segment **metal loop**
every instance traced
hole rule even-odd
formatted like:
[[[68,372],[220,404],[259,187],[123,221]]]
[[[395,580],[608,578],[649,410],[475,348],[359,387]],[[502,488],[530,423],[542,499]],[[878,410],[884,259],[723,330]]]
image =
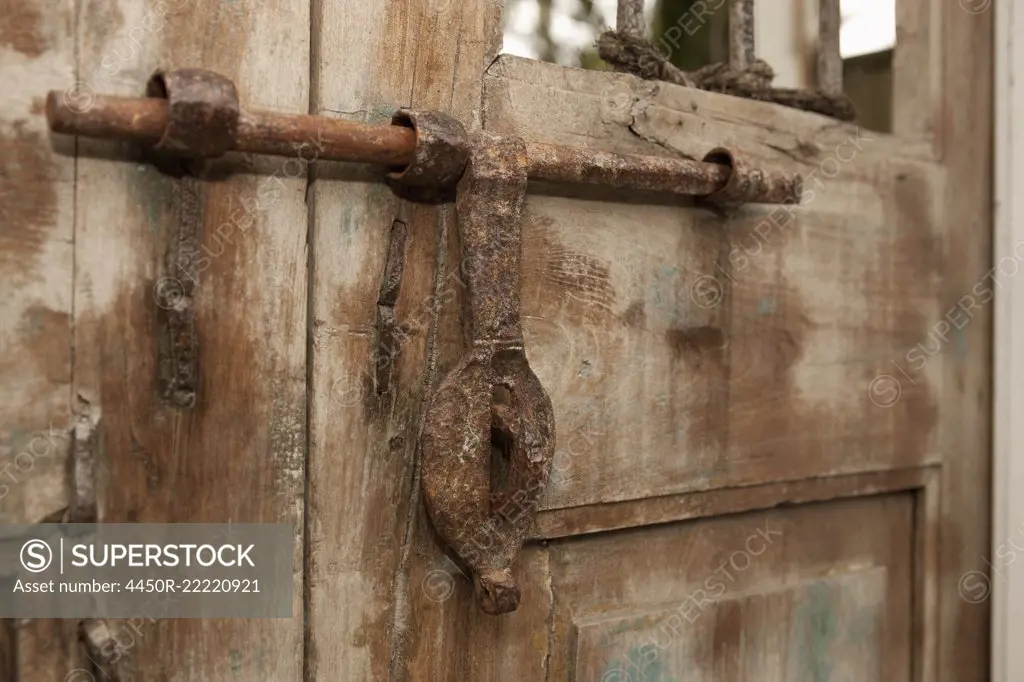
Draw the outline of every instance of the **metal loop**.
[[[239,106],[236,88],[231,80],[214,72],[198,69],[183,69],[168,72],[156,71],[147,83],[147,96],[168,99],[168,123],[155,149],[182,156],[209,158],[220,156],[233,147],[239,120]]]
[[[783,204],[792,204],[799,203],[802,192],[802,178],[799,174],[769,173],[748,164],[743,157],[726,148],[721,147],[712,150],[702,160],[727,166],[731,171],[725,185],[714,193],[701,197],[705,201],[718,204],[764,203]]]
[[[522,217],[527,184],[525,143],[519,138],[480,133],[472,136],[471,159],[458,186],[456,205],[463,263],[474,265],[467,273],[470,347],[433,393],[424,416],[420,440],[422,485],[427,510],[439,534],[472,570],[477,600],[485,612],[496,615],[517,609],[521,593],[510,570],[531,526],[548,477],[554,452],[555,422],[551,401],[528,362],[523,346],[519,299]],[[492,446],[502,453],[501,464],[492,458]]]
[[[393,115],[392,124],[412,128],[416,134],[416,144],[413,161],[402,170],[388,173],[389,179],[401,186],[416,188],[453,188],[464,172],[469,156],[469,146],[467,133],[459,121],[442,112],[400,109]]]

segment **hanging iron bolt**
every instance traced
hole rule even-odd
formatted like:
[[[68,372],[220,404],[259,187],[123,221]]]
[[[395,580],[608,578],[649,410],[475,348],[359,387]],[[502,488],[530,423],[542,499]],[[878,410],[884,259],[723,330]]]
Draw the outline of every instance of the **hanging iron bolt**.
[[[548,481],[555,441],[555,418],[551,401],[526,356],[520,309],[520,276],[522,221],[527,185],[525,143],[518,137],[479,132],[471,137],[469,164],[458,186],[456,205],[462,263],[472,264],[466,270],[468,289],[464,323],[470,344],[434,390],[424,415],[420,441],[424,502],[437,532],[472,572],[476,599],[485,612],[494,615],[515,611],[522,595],[511,570],[539,507],[540,497]],[[492,460],[492,447],[501,450],[508,467],[497,466]]]
[[[232,83],[221,75],[191,68],[160,75],[163,80],[188,84],[188,101],[169,99],[156,87],[151,87],[147,98],[99,96],[88,110],[78,110],[66,103],[60,91],[49,92],[46,109],[49,126],[54,132],[91,137],[132,140],[183,156],[202,158],[233,151],[284,156],[292,156],[296,147],[314,138],[323,146],[317,157],[322,160],[376,163],[407,176],[404,185],[453,187],[459,176],[450,169],[432,176],[437,139],[417,134],[412,112],[396,117],[390,125],[374,125],[317,116],[238,111]],[[803,189],[799,174],[750,171],[748,164],[608,153],[567,146],[525,141],[527,178],[561,184],[588,184],[611,188],[665,192],[706,198],[710,201],[740,201],[754,203],[797,203]],[[720,192],[728,186],[744,186],[742,197]],[[420,120],[438,116],[432,112],[416,112]],[[209,97],[208,107],[195,99]],[[193,137],[180,135],[187,130]]]

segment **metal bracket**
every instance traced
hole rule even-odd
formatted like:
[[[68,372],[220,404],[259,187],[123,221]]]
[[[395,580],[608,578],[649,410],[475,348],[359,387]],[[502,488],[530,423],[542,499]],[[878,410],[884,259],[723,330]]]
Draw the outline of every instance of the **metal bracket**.
[[[521,254],[521,222],[527,182],[525,145],[520,138],[495,136],[482,132],[473,136],[468,169],[458,186],[456,205],[463,263],[467,267],[469,347],[432,394],[425,416],[421,440],[422,484],[427,510],[440,536],[473,571],[476,598],[485,612],[497,615],[517,609],[521,592],[511,575],[511,567],[532,524],[539,497],[547,482],[554,450],[555,428],[552,402],[527,361],[520,321],[519,277]]]

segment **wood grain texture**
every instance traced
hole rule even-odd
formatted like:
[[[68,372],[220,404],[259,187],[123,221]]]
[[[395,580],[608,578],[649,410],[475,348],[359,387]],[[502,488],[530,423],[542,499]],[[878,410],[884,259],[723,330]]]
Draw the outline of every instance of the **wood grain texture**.
[[[66,432],[71,420],[71,332],[74,196],[74,148],[51,146],[43,113],[44,94],[48,88],[63,90],[75,82],[73,3],[14,0],[0,6],[4,26],[0,30],[0,87],[5,94],[0,101],[0,276],[5,294],[0,299],[0,388],[5,399],[0,400],[0,523],[23,523],[51,517],[67,505],[63,473],[68,447]]]
[[[46,89],[64,90],[75,82],[74,3],[16,0],[0,3],[0,86],[4,94],[0,101],[0,279],[4,295],[0,299],[0,461],[0,523],[28,523],[59,518],[68,504],[65,470],[72,417],[72,315],[75,158],[73,144],[51,144],[43,111]],[[0,679],[60,681],[69,670],[66,659],[77,651],[76,624],[72,622],[34,620],[3,624]]]
[[[915,509],[914,612],[913,631],[914,645],[914,682],[931,682],[938,679],[937,668],[940,638],[939,592],[941,588],[940,539],[942,480],[942,469],[934,468],[924,472],[922,487],[916,491]]]
[[[991,572],[985,561],[998,564],[991,554],[990,528],[991,472],[991,340],[992,304],[974,311],[970,324],[957,333],[956,343],[942,353],[942,391],[939,397],[941,450],[944,462],[939,537],[938,613],[940,617],[937,676],[942,682],[989,679],[989,602],[972,603],[963,597],[959,588],[963,575],[969,571]],[[980,289],[996,290],[1000,281],[1015,273],[1020,264],[1015,258],[992,264],[992,243],[993,23],[995,11],[967,14],[960,5],[942,5],[942,28],[941,155],[951,184],[943,203],[943,219],[947,228],[942,248],[944,278],[936,293],[944,312],[955,307],[962,298]]]
[[[91,666],[79,639],[78,622],[71,620],[35,619],[22,621],[15,624],[14,628],[17,645],[15,652],[16,669],[15,682],[35,681],[44,682],[65,682],[68,675],[77,670],[90,670]],[[89,678],[79,676],[75,682],[83,682]]]
[[[741,150],[753,166],[804,173],[805,199],[799,208],[753,206],[722,213],[686,201],[536,187],[528,198],[524,242],[523,302],[527,351],[556,408],[558,442],[554,465],[558,474],[546,492],[544,508],[553,509],[728,487],[919,466],[938,462],[936,395],[941,374],[938,362],[919,362],[894,401],[875,380],[895,372],[942,315],[936,295],[941,269],[943,169],[917,156],[921,148],[812,114],[679,87],[646,83],[625,75],[587,72],[503,56],[487,76],[486,118],[488,127],[546,141],[608,150],[701,158],[716,144]]]
[[[715,489],[612,503],[545,511],[537,515],[534,539],[549,540],[706,517],[733,514],[791,504],[803,504],[913,490],[920,495],[927,495],[927,505],[933,505],[940,466],[934,465],[928,467],[811,479],[734,488]],[[933,525],[929,529],[923,528],[920,535],[922,558],[935,551],[934,539],[927,530],[934,530],[936,510],[930,507],[920,517]]]
[[[526,586],[518,609],[512,613],[497,617],[484,613],[474,597],[470,574],[447,556],[435,551],[426,541],[417,549],[422,557],[410,567],[409,582],[413,604],[414,632],[409,651],[408,679],[420,682],[455,682],[463,680],[502,680],[513,674],[524,680],[545,680],[548,672],[549,635],[553,602],[549,578],[548,549],[537,545],[525,547],[512,571],[517,584]]]
[[[946,57],[953,56],[953,61],[960,61],[954,53],[950,53],[943,34],[944,24],[947,16],[955,23],[971,20],[971,16],[963,12],[946,13],[942,4],[929,0],[904,0],[895,4],[898,44],[893,51],[892,66],[892,129],[895,134],[906,140],[919,140],[932,147],[937,159],[946,143],[943,139],[945,89],[943,71]],[[980,6],[979,3],[965,3],[965,6]],[[978,49],[987,50],[987,45]]]
[[[416,582],[417,567],[442,555],[423,514],[415,456],[421,400],[439,368],[427,354],[434,306],[444,307],[439,344],[449,356],[458,352],[461,284],[452,208],[400,202],[381,181],[381,173],[360,167],[321,164],[311,192],[315,209],[311,234],[312,320],[309,486],[308,602],[309,606],[308,679],[320,681],[380,679],[403,680],[430,668],[423,658],[454,653],[420,645],[420,639],[436,636],[420,625],[419,609],[432,607]],[[500,2],[427,0],[368,3],[361,0],[333,0],[314,4],[313,113],[376,123],[386,122],[400,105],[448,111],[470,127],[479,119],[481,74],[499,47]],[[393,311],[396,332],[383,335],[376,325],[381,284],[386,271],[392,225],[397,219],[408,228],[401,285]],[[448,265],[434,288],[439,221],[444,221],[449,238],[440,244]],[[390,371],[387,389],[375,380],[382,367]]]
[[[0,619],[0,682],[17,682],[17,659],[16,654],[17,644],[17,640],[14,628],[14,621],[10,619]]]
[[[582,680],[647,678],[684,679],[695,682],[783,682],[796,679],[826,679],[829,674],[840,680],[878,679],[883,663],[878,639],[885,626],[887,569],[874,566],[786,586],[771,586],[722,597],[697,607],[684,601],[684,619],[694,621],[679,633],[665,627],[671,619],[680,620],[679,606],[665,603],[664,607],[575,620],[575,667],[570,679]],[[608,652],[618,654],[609,661]],[[891,679],[907,679],[899,675]]]
[[[615,629],[634,616],[651,626],[667,601],[685,599],[749,534],[748,522],[774,518],[786,527],[779,556],[751,566],[668,663],[696,679],[748,679],[744,664],[810,680],[829,666],[870,679],[960,682],[987,678],[988,605],[966,601],[958,585],[966,571],[987,570],[990,314],[977,285],[990,284],[991,15],[923,2],[901,3],[896,69],[895,137],[866,132],[805,112],[700,91],[495,56],[501,7],[491,0],[256,2],[86,0],[43,8],[37,0],[16,0],[0,34],[0,76],[9,94],[0,105],[1,278],[14,283],[0,308],[1,369],[17,400],[0,408],[0,466],[52,426],[62,434],[80,405],[100,411],[99,512],[103,521],[285,521],[295,526],[295,618],[281,621],[167,621],[145,630],[117,667],[124,680],[454,680],[599,678],[637,642]],[[315,157],[316,139],[296,159],[274,160],[238,155],[204,166],[171,167],[122,144],[48,139],[35,96],[80,82],[98,92],[137,95],[156,66],[213,68],[234,79],[246,106],[383,123],[399,105],[442,109],[472,125],[585,148],[697,158],[719,144],[743,151],[754,165],[805,173],[806,205],[793,214],[766,206],[718,212],[685,199],[531,185],[524,231],[523,303],[527,353],[556,406],[558,451],[538,530],[515,569],[525,595],[517,613],[497,620],[479,613],[466,580],[423,516],[415,451],[423,396],[463,346],[459,316],[464,289],[453,208],[403,203],[366,167],[320,163],[307,189],[305,161]],[[159,312],[153,288],[182,276],[167,247],[183,220],[199,220],[199,394],[192,412],[167,408],[157,393]],[[75,622],[24,621],[0,642],[0,673],[14,659],[21,680],[58,680],[84,662]],[[43,519],[67,505],[59,456],[0,502],[0,520]],[[855,620],[863,604],[869,636],[809,643],[793,622],[814,631],[826,616]],[[800,604],[820,593],[823,612],[800,615]]]
[[[556,606],[548,680],[755,680],[880,679],[907,682],[911,679],[911,587],[913,575],[913,495],[899,494],[793,507],[551,542],[551,584]]]
[[[294,618],[287,620],[179,620],[148,623],[116,666],[122,677],[173,681],[238,679],[294,680],[302,678],[302,535],[305,440],[306,248],[305,166],[297,159],[269,159],[231,155],[206,166],[159,163],[126,144],[81,140],[78,149],[75,292],[75,391],[103,411],[102,436],[106,446],[98,497],[101,522],[285,522],[295,527]],[[285,2],[169,0],[162,2],[85,2],[78,16],[79,77],[98,92],[138,96],[155,68],[201,67],[222,73],[236,83],[243,106],[304,114],[308,106],[308,5]],[[197,402],[192,410],[180,411],[163,404],[158,391],[159,318],[157,286],[173,286],[189,264],[170,259],[172,240],[182,221],[198,221],[200,252],[181,256],[198,259],[195,298],[200,352]]]

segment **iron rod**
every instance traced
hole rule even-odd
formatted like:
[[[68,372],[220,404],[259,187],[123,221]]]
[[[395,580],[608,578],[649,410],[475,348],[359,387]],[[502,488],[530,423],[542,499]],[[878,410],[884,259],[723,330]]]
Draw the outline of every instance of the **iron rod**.
[[[304,143],[309,145],[302,158],[381,164],[393,169],[404,167],[412,160],[417,142],[411,129],[396,125],[376,125],[315,116],[252,111],[242,112],[231,149],[238,151],[291,157]],[[721,189],[729,179],[731,169],[723,164],[652,156],[619,154],[527,141],[528,175],[531,179],[556,183],[587,184],[616,188],[658,191],[698,196],[711,194]],[[160,139],[168,122],[167,101],[159,98],[131,98],[95,95],[88,108],[77,109],[66,101],[60,91],[50,91],[46,111],[51,130],[60,133],[92,137],[125,139],[152,144]]]

